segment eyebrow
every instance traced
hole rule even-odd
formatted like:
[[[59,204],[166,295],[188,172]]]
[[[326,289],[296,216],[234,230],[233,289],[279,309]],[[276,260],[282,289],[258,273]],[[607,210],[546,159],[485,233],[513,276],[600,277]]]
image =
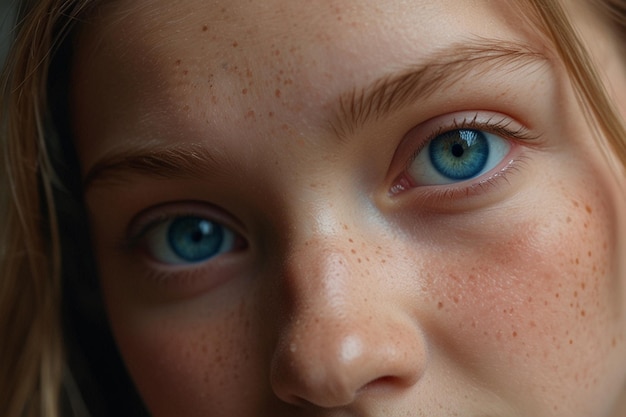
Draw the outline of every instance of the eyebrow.
[[[100,159],[85,175],[83,181],[83,189],[86,190],[96,183],[122,183],[128,181],[127,174],[145,175],[159,179],[178,179],[216,177],[225,177],[228,171],[229,159],[222,150],[218,148],[208,149],[205,144],[194,143],[159,146],[130,148],[114,152]]]
[[[527,66],[548,61],[546,55],[534,50],[525,44],[515,42],[486,39],[476,39],[461,43],[453,44],[432,55],[426,63],[415,66],[394,74],[384,76],[364,87],[359,87],[341,95],[339,99],[337,115],[331,123],[332,130],[340,137],[352,135],[369,122],[379,120],[399,109],[429,97],[439,90],[453,85],[473,71],[478,71],[478,77],[496,69],[505,69],[515,71]]]
[[[330,122],[331,129],[340,140],[355,133],[369,122],[378,120],[404,107],[431,96],[436,92],[460,81],[472,71],[478,71],[478,76],[487,74],[495,69],[514,71],[526,66],[549,61],[546,56],[521,43],[484,39],[478,39],[451,45],[434,54],[425,63],[377,79],[364,87],[357,87],[339,96],[338,108]],[[194,143],[130,148],[115,152],[100,159],[84,176],[82,189],[86,190],[96,183],[122,183],[128,181],[127,174],[146,175],[157,179],[190,178],[225,176],[228,170],[229,158],[223,150],[217,147],[209,148],[204,144]]]

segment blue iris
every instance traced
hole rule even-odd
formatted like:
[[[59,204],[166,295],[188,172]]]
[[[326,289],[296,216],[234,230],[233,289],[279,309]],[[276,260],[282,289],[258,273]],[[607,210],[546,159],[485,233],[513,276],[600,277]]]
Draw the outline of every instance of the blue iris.
[[[434,168],[442,175],[453,180],[464,180],[469,179],[477,175],[484,169],[489,157],[489,144],[486,135],[482,132],[477,130],[463,129],[458,129],[447,132],[437,137],[430,142],[428,149],[430,160]]]
[[[224,227],[219,224],[203,218],[195,217],[179,217],[170,222],[167,232],[167,240],[172,251],[183,260],[189,262],[197,262],[205,260],[221,253],[226,239]]]

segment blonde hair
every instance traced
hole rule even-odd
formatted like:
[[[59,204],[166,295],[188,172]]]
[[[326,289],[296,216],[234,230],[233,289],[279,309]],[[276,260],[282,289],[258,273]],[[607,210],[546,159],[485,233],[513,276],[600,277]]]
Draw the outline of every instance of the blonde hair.
[[[54,176],[44,142],[44,118],[48,116],[46,109],[47,74],[54,51],[62,41],[73,21],[90,2],[86,0],[79,2],[45,0],[19,12],[23,20],[16,34],[14,44],[1,79],[2,101],[0,105],[1,127],[0,157],[3,169],[0,175],[0,229],[3,233],[0,243],[0,369],[0,415],[11,417],[26,416],[58,416],[60,388],[63,372],[63,348],[60,318],[61,292],[61,257],[58,226],[52,192]]]
[[[62,277],[63,267],[58,218],[53,190],[61,187],[52,168],[46,142],[49,141],[48,76],[55,53],[77,21],[93,4],[103,0],[41,0],[32,2],[19,13],[20,21],[13,46],[1,79],[0,128],[0,228],[3,232],[0,238],[0,379],[0,415],[8,417],[40,416],[57,417],[60,411],[59,399],[64,377],[64,347],[61,320]],[[612,105],[592,64],[563,8],[556,1],[527,0],[530,12],[545,36],[551,39],[558,54],[571,75],[572,82],[590,117],[612,151],[626,167],[626,131],[622,120]],[[623,0],[591,0],[612,22],[617,32],[626,33],[626,7]]]

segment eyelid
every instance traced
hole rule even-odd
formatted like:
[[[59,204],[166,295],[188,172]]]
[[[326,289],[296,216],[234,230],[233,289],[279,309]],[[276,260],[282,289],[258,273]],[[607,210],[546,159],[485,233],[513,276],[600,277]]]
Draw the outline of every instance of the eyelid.
[[[465,129],[479,130],[500,136],[504,140],[512,141],[512,145],[521,144],[527,147],[536,147],[541,145],[541,135],[537,134],[514,118],[501,113],[490,111],[462,111],[435,117],[420,124],[409,131],[405,136],[396,153],[396,160],[400,160],[400,172],[396,171],[393,181],[388,193],[392,196],[402,194],[414,188],[421,188],[422,196],[429,199],[439,199],[444,196],[448,200],[460,193],[467,196],[484,189],[486,185],[491,185],[504,177],[525,159],[516,149],[512,148],[509,160],[499,164],[499,168],[490,171],[490,175],[484,174],[480,177],[452,184],[415,186],[406,178],[406,173],[418,154],[424,150],[433,139],[449,131]]]
[[[493,112],[473,112],[469,113],[458,113],[447,116],[440,116],[423,123],[411,130],[407,136],[422,136],[419,132],[430,132],[423,135],[423,139],[419,137],[419,144],[406,164],[408,166],[428,143],[440,135],[446,132],[459,129],[470,129],[481,130],[498,135],[505,139],[514,140],[531,144],[538,141],[540,137],[532,132],[522,124],[509,117]],[[453,120],[449,120],[451,116]]]
[[[135,215],[129,224],[123,241],[123,246],[131,249],[136,247],[140,244],[142,239],[151,229],[157,225],[175,218],[183,216],[194,216],[206,218],[230,228],[238,235],[243,235],[245,231],[242,224],[239,221],[219,207],[206,202],[188,201],[183,202],[165,203],[152,207],[146,209]]]

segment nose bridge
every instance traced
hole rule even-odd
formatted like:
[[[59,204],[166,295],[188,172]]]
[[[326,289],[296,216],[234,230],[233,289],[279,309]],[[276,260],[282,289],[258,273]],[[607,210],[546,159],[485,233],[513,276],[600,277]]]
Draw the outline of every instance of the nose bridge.
[[[272,362],[272,385],[276,394],[285,401],[296,404],[304,402],[326,407],[346,405],[353,401],[360,389],[376,381],[391,381],[393,386],[412,385],[420,374],[425,354],[420,332],[393,307],[393,291],[388,292],[385,288],[384,270],[371,268],[378,249],[362,244],[365,240],[350,231],[356,228],[338,222],[339,227],[331,227],[332,233],[315,233],[300,241],[294,239],[286,257],[282,274],[282,284],[288,310],[285,321],[279,332],[278,341]]]
[[[333,314],[340,316],[344,314],[343,310],[350,307],[350,299],[355,294],[348,291],[354,283],[355,277],[361,273],[349,258],[350,249],[348,244],[352,243],[340,235],[313,237],[305,241],[301,246],[289,254],[284,265],[284,284],[298,309],[302,313],[313,308],[319,314]]]

